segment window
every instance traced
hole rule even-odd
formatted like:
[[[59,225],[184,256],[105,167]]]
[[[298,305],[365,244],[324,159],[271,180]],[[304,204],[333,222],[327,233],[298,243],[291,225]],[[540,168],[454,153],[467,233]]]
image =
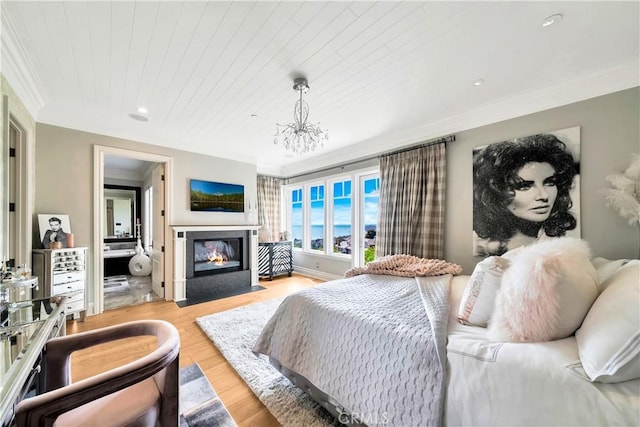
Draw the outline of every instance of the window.
[[[302,248],[303,236],[303,197],[302,188],[296,188],[291,191],[291,212],[290,216],[291,220],[291,231],[293,242],[293,248]]]
[[[375,259],[375,247],[377,228],[378,208],[379,202],[380,180],[379,175],[370,175],[361,177],[362,187],[362,214],[361,221],[363,236],[362,242],[363,252],[364,265]]]
[[[287,207],[284,212],[288,229],[292,232],[293,247],[299,250],[352,259],[352,265],[361,266],[374,259],[380,180],[378,172],[362,171],[348,175],[337,176],[323,180],[294,185],[287,188]]]
[[[351,246],[352,240],[351,226],[352,222],[352,202],[351,179],[333,182],[333,253],[346,254],[351,254],[352,250]]]
[[[310,243],[310,248],[313,250],[324,251],[325,212],[324,193],[325,185],[311,185],[309,189],[310,198],[309,202],[310,208],[310,234],[311,238]]]

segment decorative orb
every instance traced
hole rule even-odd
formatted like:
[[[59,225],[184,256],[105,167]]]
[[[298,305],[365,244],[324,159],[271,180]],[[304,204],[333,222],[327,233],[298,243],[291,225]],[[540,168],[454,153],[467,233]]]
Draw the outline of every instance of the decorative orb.
[[[147,276],[151,273],[152,267],[150,258],[146,255],[134,255],[129,262],[129,270],[132,276]]]

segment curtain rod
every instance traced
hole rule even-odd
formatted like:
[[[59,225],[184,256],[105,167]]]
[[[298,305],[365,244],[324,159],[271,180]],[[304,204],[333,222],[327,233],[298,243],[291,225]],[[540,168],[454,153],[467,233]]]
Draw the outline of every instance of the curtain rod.
[[[261,176],[273,178],[281,180],[284,180],[284,178],[280,176],[273,175],[261,173],[257,173],[257,176]]]
[[[453,142],[456,140],[454,134],[424,142],[400,149],[395,151],[373,155],[355,160],[350,162],[340,164],[303,173],[282,178],[286,181],[305,176],[342,168],[387,156],[396,154],[414,149],[428,146],[442,143]]]
[[[455,135],[447,135],[449,136],[439,138],[435,140],[425,142],[407,147],[394,151],[382,154],[377,157],[385,157],[402,153],[416,149],[438,144],[450,142],[455,142]]]

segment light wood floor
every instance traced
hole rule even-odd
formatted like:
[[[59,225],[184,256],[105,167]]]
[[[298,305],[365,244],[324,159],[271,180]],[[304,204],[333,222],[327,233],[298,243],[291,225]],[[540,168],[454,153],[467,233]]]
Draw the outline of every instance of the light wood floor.
[[[241,426],[279,426],[278,422],[257,398],[195,322],[198,317],[273,298],[284,296],[295,291],[321,283],[322,281],[295,274],[290,278],[285,276],[277,277],[270,281],[261,280],[260,284],[265,290],[180,308],[173,302],[161,301],[111,310],[99,315],[86,317],[85,322],[75,321],[67,321],[67,334],[71,334],[117,324],[126,321],[148,319],[160,319],[168,321],[175,325],[179,331],[181,339],[180,366],[184,367],[197,361],[237,424]],[[141,356],[153,350],[154,339],[143,338],[123,340],[76,352],[72,357],[72,377],[74,381],[91,376]]]

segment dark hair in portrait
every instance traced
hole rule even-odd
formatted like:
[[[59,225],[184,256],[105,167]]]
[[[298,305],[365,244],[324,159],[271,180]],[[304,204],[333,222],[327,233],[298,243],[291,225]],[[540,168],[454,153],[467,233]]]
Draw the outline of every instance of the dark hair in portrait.
[[[576,229],[577,221],[570,211],[572,207],[571,192],[575,177],[579,172],[579,164],[574,160],[571,150],[553,134],[538,134],[488,145],[474,152],[473,165],[473,230],[479,238],[499,242],[508,242],[518,231],[533,238],[542,232],[550,237],[564,236],[566,231]],[[553,170],[552,175],[545,180],[545,186],[554,186],[557,193],[548,217],[542,221],[534,221],[517,217],[508,208],[516,196],[516,191],[525,189],[529,184],[520,177],[519,172],[526,165],[531,163],[547,163]],[[506,244],[502,244],[500,248],[486,255],[499,255],[507,251]]]

